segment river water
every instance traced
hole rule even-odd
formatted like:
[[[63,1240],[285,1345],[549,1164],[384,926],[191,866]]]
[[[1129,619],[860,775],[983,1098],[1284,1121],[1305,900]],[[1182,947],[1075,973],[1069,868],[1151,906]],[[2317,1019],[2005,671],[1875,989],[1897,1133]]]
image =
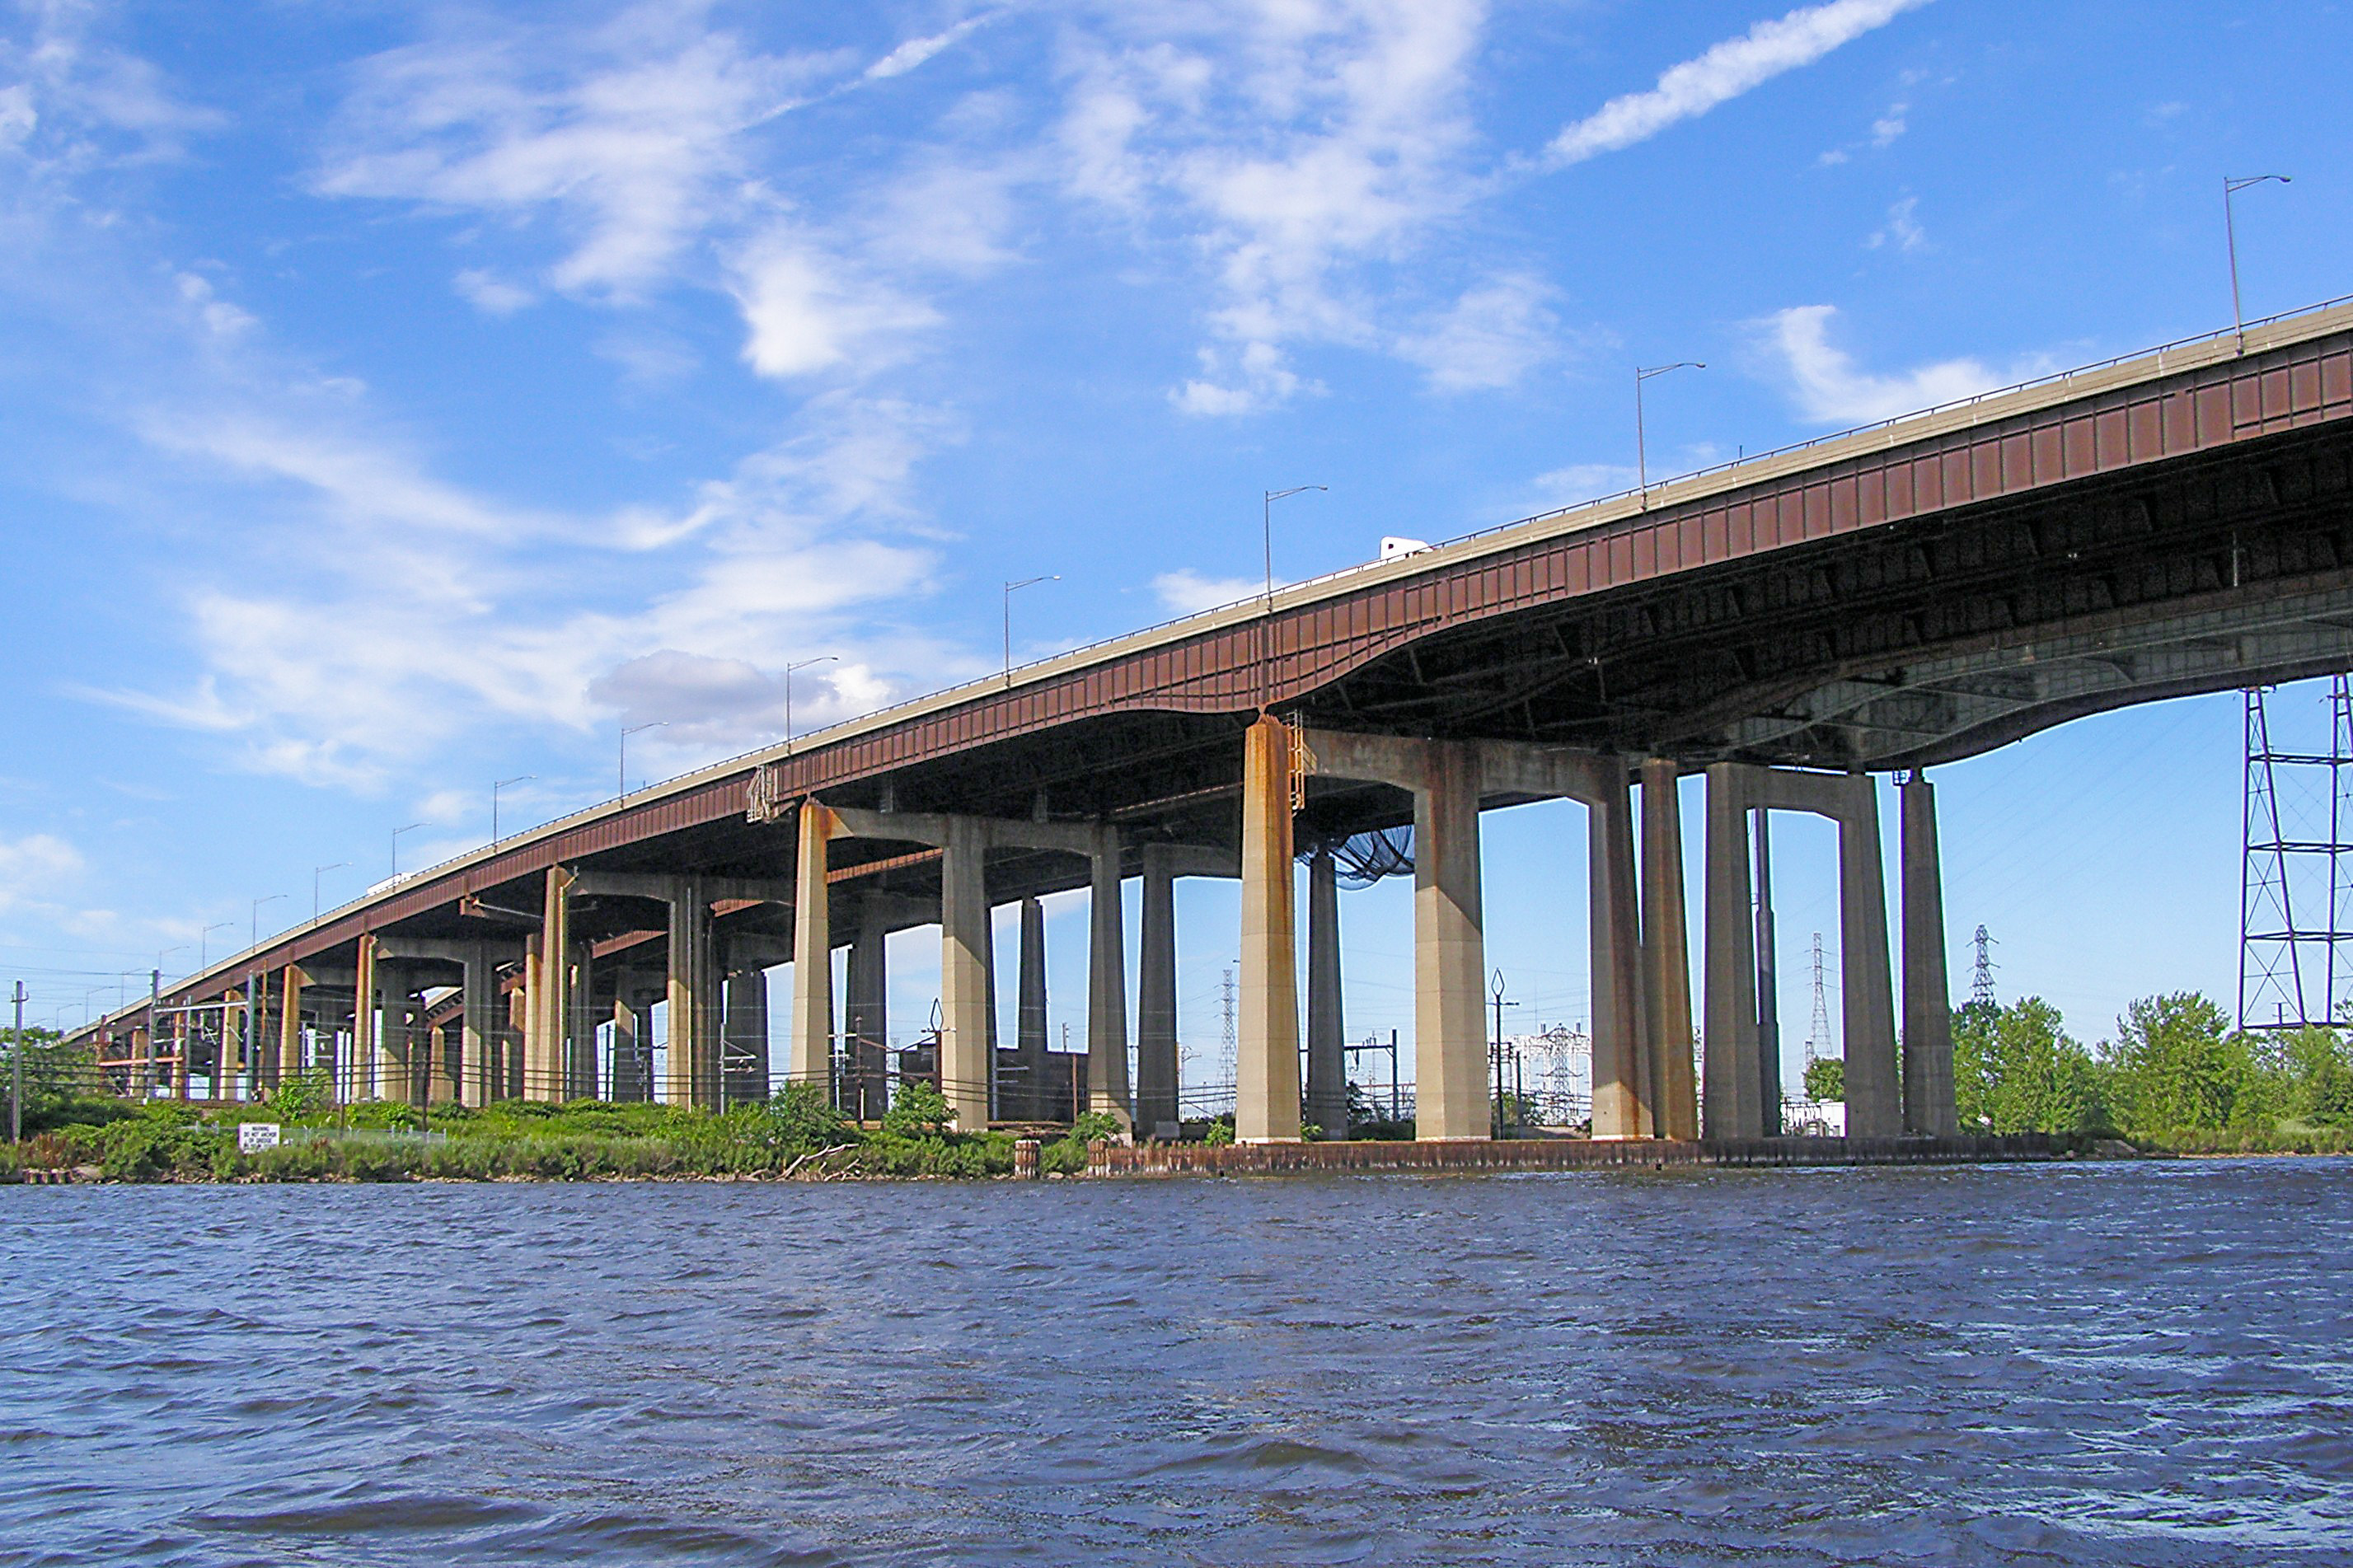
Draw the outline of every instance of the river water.
[[[0,1563],[2323,1563],[2353,1561],[2353,1162],[2279,1161],[1405,1179],[849,1185],[693,1184],[0,1188]]]

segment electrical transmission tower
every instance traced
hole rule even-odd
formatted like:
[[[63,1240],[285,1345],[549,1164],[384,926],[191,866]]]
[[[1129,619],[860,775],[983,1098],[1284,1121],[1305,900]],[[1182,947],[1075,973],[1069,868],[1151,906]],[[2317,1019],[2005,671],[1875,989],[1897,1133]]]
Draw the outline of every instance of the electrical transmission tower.
[[[1974,935],[1975,963],[1970,1005],[1992,1009],[1998,1006],[1994,990],[1993,976],[1996,967],[1990,957],[1990,947],[1997,944],[1983,923],[1976,927]]]
[[[2242,1028],[2294,1027],[2331,1023],[2340,999],[2353,994],[2347,971],[2353,963],[2353,889],[2347,879],[2353,875],[2353,685],[2338,675],[2329,693],[2331,736],[2327,752],[2286,750],[2274,742],[2265,687],[2246,690],[2241,963],[2237,1018]]]
[[[1220,1043],[1220,1083],[1238,1092],[1238,1055],[1236,971],[1229,965],[1223,971],[1222,990],[1222,1028]]]
[[[1809,1065],[1827,1054],[1831,1043],[1831,1029],[1827,1002],[1825,957],[1821,933],[1815,932],[1812,944],[1812,1014],[1805,1052],[1805,1059]]]

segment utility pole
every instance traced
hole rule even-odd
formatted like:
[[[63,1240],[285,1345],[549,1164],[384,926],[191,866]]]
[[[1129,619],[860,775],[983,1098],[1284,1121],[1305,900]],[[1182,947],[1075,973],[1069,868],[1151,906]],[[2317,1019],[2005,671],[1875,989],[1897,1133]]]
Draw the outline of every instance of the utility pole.
[[[26,984],[19,979],[14,988],[14,1021],[11,1079],[10,1137],[12,1142],[22,1143],[21,1110],[23,1096],[24,1009],[26,999]]]

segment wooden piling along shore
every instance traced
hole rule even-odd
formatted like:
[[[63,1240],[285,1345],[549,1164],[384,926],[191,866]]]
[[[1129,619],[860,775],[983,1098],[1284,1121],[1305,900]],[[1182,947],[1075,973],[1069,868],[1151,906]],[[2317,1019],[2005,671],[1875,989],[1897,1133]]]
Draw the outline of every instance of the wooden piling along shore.
[[[2094,1152],[2080,1141],[2042,1133],[1992,1136],[1869,1138],[1783,1137],[1740,1141],[1535,1139],[1482,1141],[1351,1142],[1216,1145],[1149,1143],[1128,1148],[1097,1144],[1090,1151],[1090,1176],[1157,1176],[1184,1174],[1426,1173],[1690,1167],[1902,1165],[2050,1161]],[[2098,1146],[2102,1155],[2131,1152],[2128,1145]]]

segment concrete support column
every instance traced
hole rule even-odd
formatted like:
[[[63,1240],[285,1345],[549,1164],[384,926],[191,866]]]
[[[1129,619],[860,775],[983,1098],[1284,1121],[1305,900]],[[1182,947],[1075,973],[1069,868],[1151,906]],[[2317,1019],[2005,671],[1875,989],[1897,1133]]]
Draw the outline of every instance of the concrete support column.
[[[352,1026],[352,1100],[383,1098],[389,1077],[379,1058],[379,1039],[376,1026],[376,951],[379,939],[371,931],[358,937]]]
[[[1304,1120],[1319,1128],[1324,1139],[1345,1139],[1348,1134],[1341,953],[1336,861],[1329,848],[1322,848],[1309,859],[1307,935],[1306,1073]]]
[[[189,1059],[191,1053],[191,1015],[183,1013],[175,1016],[174,1061],[172,1073],[173,1099],[186,1100]]]
[[[638,1103],[650,1099],[650,1081],[645,1058],[644,1017],[624,975],[612,1011],[613,1032],[612,1099],[617,1102]]]
[[[1710,1139],[1754,1139],[1764,1135],[1756,986],[1757,981],[1747,822],[1751,802],[1746,768],[1736,763],[1717,763],[1707,768],[1703,953],[1704,1057],[1704,1130]]]
[[[1754,812],[1755,856],[1755,934],[1758,1092],[1763,1134],[1779,1137],[1783,1131],[1783,1094],[1775,931],[1770,866],[1770,810],[1760,808]]]
[[[1652,1135],[1647,1022],[1644,1007],[1642,954],[1631,799],[1623,766],[1612,763],[1606,793],[1588,810],[1589,970],[1592,998],[1592,1135],[1598,1139],[1641,1139]]]
[[[215,1101],[235,1099],[234,1083],[237,1069],[244,1016],[244,992],[227,993],[227,1002],[235,1005],[225,1005],[210,1096]]]
[[[543,887],[542,923],[531,959],[527,959],[527,987],[530,996],[525,1049],[525,1098],[552,1103],[566,1097],[569,1064],[565,1041],[572,1016],[569,891],[576,874],[561,865],[549,868]]]
[[[480,1108],[501,1097],[504,1086],[499,1062],[497,1016],[497,974],[489,946],[481,942],[470,943],[462,963],[459,1050],[459,1099],[465,1106]]]
[[[987,1125],[993,1072],[989,974],[989,911],[986,889],[986,830],[981,823],[956,817],[946,825],[942,863],[941,1038],[938,1056],[941,1087],[959,1131],[981,1131]]]
[[[1934,785],[1917,770],[1898,787],[1903,983],[1903,1099],[1906,1131],[1947,1137],[1958,1131],[1953,1070],[1950,1001]]]
[[[1875,784],[1870,775],[1858,773],[1842,780],[1844,801],[1840,818],[1841,952],[1847,1131],[1851,1137],[1889,1137],[1904,1131]]]
[[[1155,844],[1144,848],[1140,941],[1136,1121],[1151,1136],[1172,1136],[1179,1119],[1179,1064],[1176,976],[1175,872],[1167,847]]]
[[[570,944],[566,983],[564,994],[565,1005],[561,1054],[565,1065],[563,1095],[565,1100],[597,1098],[598,1083],[596,1020],[593,1010],[594,947],[589,942],[576,941]]]
[[[845,1033],[849,1038],[849,1077],[845,1086],[843,1109],[858,1120],[878,1120],[887,1107],[889,1068],[887,932],[887,911],[881,899],[871,895],[862,900],[860,925],[848,958]]]
[[[301,1058],[301,997],[310,976],[298,966],[289,964],[281,972],[281,984],[278,1055],[271,1088],[301,1076],[304,1067]]]
[[[499,1055],[501,1088],[498,1098],[522,1099],[526,1091],[526,1050],[533,989],[533,956],[526,944],[521,983],[506,992],[506,1018]]]
[[[727,1059],[723,1074],[726,1104],[732,1105],[765,1100],[769,1094],[769,1022],[767,973],[764,969],[755,967],[727,973],[724,981],[724,1028]],[[815,1081],[822,1089],[828,1080],[822,1076]]]
[[[1092,878],[1090,912],[1087,1110],[1113,1116],[1132,1129],[1127,1049],[1127,1023],[1121,847],[1116,830],[1106,826],[1091,861]]]
[[[670,900],[667,1099],[670,1103],[715,1110],[721,1100],[716,975],[710,901],[702,877],[678,878]]]
[[[828,879],[829,842],[840,834],[839,820],[828,807],[812,798],[803,801],[797,811],[792,1018],[787,1071],[791,1082],[813,1084],[831,1096],[835,1011],[832,983],[831,902]]]
[[[1689,1140],[1698,1136],[1697,1100],[1693,1048],[1687,937],[1677,765],[1672,760],[1652,758],[1642,763],[1642,948],[1653,1130],[1659,1137]]]
[[[1008,1120],[1038,1120],[1047,1117],[1052,1090],[1047,1081],[1049,1040],[1044,917],[1041,902],[1034,896],[1022,898],[1018,907],[1016,1043],[1017,1069],[1010,1084],[1000,1089],[998,1116]]]
[[[1294,949],[1293,825],[1292,807],[1292,736],[1286,725],[1273,715],[1263,715],[1246,731],[1241,815],[1240,1016],[1238,1024],[1236,1139],[1249,1142],[1293,1142],[1300,1138],[1299,1017]]]
[[[374,1011],[376,1018],[376,1095],[385,1100],[406,1105],[418,1104],[416,1055],[408,1015],[408,994],[412,982],[406,963],[378,954],[374,964],[374,985],[358,996],[358,1007]]]
[[[1425,787],[1415,791],[1415,1002],[1418,1140],[1484,1139],[1493,1131],[1484,1008],[1485,984],[1479,827],[1480,773],[1476,751],[1460,743],[1430,742]]]

